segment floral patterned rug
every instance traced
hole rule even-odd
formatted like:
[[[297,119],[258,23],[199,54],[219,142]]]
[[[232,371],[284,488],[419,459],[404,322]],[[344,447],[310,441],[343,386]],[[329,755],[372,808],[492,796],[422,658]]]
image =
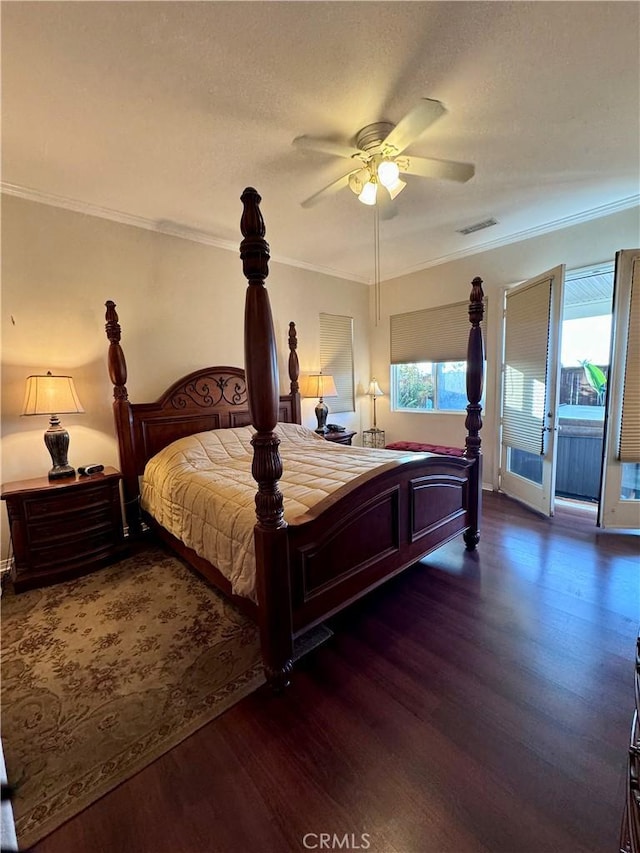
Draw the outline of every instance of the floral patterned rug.
[[[155,547],[79,579],[15,595],[5,591],[2,597],[2,740],[9,779],[15,790],[13,808],[20,848],[28,847],[264,683],[256,626],[175,557]]]

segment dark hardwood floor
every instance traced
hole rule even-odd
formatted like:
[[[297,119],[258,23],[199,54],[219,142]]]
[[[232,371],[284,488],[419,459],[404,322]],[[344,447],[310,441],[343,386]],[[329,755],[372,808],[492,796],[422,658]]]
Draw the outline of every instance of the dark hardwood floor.
[[[282,853],[312,849],[368,849],[374,853],[575,853],[616,851],[625,791],[626,754],[633,707],[633,660],[640,610],[639,537],[597,531],[591,518],[570,513],[545,521],[501,496],[487,494],[479,552],[469,555],[456,540],[331,621],[335,636],[299,663],[291,689],[281,698],[259,690],[35,846],[33,853]],[[329,833],[333,847],[320,847],[320,833]]]

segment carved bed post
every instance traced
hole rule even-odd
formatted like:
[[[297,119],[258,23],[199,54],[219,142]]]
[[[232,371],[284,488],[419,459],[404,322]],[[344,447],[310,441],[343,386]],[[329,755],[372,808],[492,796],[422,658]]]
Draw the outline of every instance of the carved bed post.
[[[269,246],[264,238],[265,228],[259,206],[261,198],[254,188],[246,188],[241,197],[244,208],[241,220],[242,239],[240,250],[244,274],[248,281],[245,308],[245,370],[250,411],[256,432],[251,440],[254,450],[252,473],[258,485],[255,501],[257,520],[254,533],[256,557],[256,585],[258,597],[261,643],[266,676],[270,684],[278,690],[289,684],[293,652],[291,598],[288,558],[287,525],[284,519],[283,498],[278,486],[282,471],[278,436],[274,433],[279,407],[277,352],[269,297],[264,282],[268,274]]]
[[[106,302],[105,327],[107,337],[110,343],[108,353],[108,365],[109,375],[114,387],[114,396],[113,409],[118,439],[120,463],[123,477],[123,491],[125,515],[130,534],[138,534],[141,529],[138,476],[133,451],[132,420],[126,385],[127,377],[126,361],[120,344],[121,330],[115,304],[110,300]]]
[[[299,362],[297,354],[297,333],[295,324],[292,320],[289,324],[289,355],[288,368],[290,383],[290,393],[292,397],[292,410],[294,421],[299,424],[301,423],[301,406],[298,381],[299,377]]]
[[[467,550],[474,550],[479,541],[481,517],[482,464],[481,440],[479,433],[482,427],[482,408],[480,403],[483,390],[484,356],[481,324],[484,314],[482,279],[476,276],[472,282],[472,286],[468,311],[471,328],[469,334],[467,356],[467,375],[466,382],[468,402],[465,426],[467,430],[465,456],[476,461],[469,471],[469,526],[463,535]]]

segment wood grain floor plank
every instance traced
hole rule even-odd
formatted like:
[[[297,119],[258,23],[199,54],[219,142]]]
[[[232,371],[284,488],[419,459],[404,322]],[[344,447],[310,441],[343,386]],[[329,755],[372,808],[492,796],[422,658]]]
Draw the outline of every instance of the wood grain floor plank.
[[[303,853],[305,833],[331,833],[356,844],[367,834],[371,853],[603,853],[616,850],[624,797],[626,755],[633,704],[633,662],[640,607],[639,537],[598,532],[592,514],[571,507],[549,521],[500,495],[487,494],[479,551],[471,555],[455,540],[333,619],[334,637],[298,663],[291,690],[280,698],[260,689],[35,846],[34,853]]]

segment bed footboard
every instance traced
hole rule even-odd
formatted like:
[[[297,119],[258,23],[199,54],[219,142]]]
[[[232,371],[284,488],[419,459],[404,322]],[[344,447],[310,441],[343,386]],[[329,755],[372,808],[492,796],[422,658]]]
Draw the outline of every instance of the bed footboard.
[[[252,473],[257,483],[255,540],[258,607],[265,672],[275,687],[287,685],[292,664],[292,635],[330,615],[462,532],[468,549],[475,548],[479,538],[481,483],[481,407],[483,368],[483,345],[480,325],[483,315],[482,279],[473,279],[469,310],[470,332],[468,348],[466,442],[465,455],[461,458],[416,455],[391,462],[335,492],[304,516],[287,525],[283,515],[283,498],[277,484],[283,467],[274,430],[276,421],[277,368],[271,313],[265,282],[268,272],[269,251],[257,190],[248,187],[243,194],[241,259],[248,283],[245,307],[245,365],[252,422],[256,429]]]
[[[298,631],[327,617],[469,528],[470,521],[469,502],[470,471],[476,463],[462,458],[444,462],[441,457],[420,456],[416,459],[408,458],[392,463],[363,483],[346,486],[318,505],[312,512],[289,523],[289,558],[294,631]]]

